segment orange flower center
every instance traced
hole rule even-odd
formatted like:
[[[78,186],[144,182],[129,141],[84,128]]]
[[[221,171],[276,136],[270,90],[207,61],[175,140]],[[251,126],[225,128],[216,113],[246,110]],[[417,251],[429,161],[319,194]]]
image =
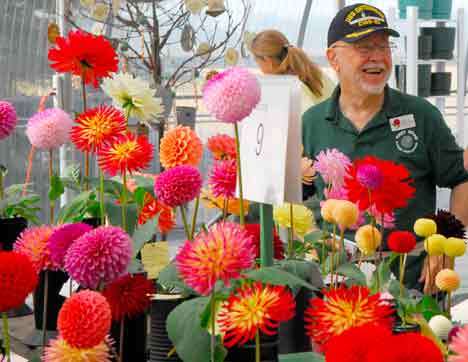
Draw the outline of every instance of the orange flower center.
[[[132,157],[132,153],[136,151],[137,150],[139,146],[136,140],[132,140],[134,141],[127,141],[119,144],[115,144],[112,153],[119,161],[123,161],[128,159],[128,158]]]

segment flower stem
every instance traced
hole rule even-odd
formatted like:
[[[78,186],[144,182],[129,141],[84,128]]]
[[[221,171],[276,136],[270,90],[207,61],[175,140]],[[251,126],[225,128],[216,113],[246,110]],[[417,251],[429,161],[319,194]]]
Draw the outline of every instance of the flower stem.
[[[195,232],[196,226],[197,218],[199,207],[200,202],[200,198],[199,195],[196,199],[193,213],[192,218],[191,228],[190,239],[193,240]]]
[[[400,298],[402,298],[403,294],[403,272],[404,274],[403,267],[403,254],[400,254],[399,261],[399,272],[400,276],[399,280],[400,284]]]
[[[125,231],[127,231],[127,222],[126,218],[127,214],[126,210],[127,198],[127,183],[126,170],[124,170],[123,175],[123,180],[122,199],[122,204],[121,202],[122,210],[122,226]]]
[[[49,151],[49,183],[50,187],[52,187],[53,169],[53,152],[51,148]],[[50,223],[53,224],[54,222],[54,201],[50,200]]]
[[[428,271],[427,276],[429,280],[427,282],[429,286],[429,294],[433,293],[432,292],[432,279],[431,264],[430,255],[427,255],[427,265]]]
[[[260,338],[260,334],[258,328],[257,330],[255,340],[256,346],[256,350],[255,357],[256,355],[255,361],[257,362],[261,362],[261,353]]]
[[[330,284],[333,289],[334,286],[334,265],[335,251],[336,231],[336,224],[333,224],[332,240],[331,251],[330,270]]]
[[[10,339],[9,332],[8,317],[6,312],[2,312],[3,326],[4,345],[7,362],[11,362],[10,349]]]
[[[245,223],[243,197],[242,177],[241,170],[240,148],[239,132],[238,129],[238,125],[236,122],[234,125],[235,132],[236,150],[236,155],[237,169],[239,186],[239,190],[240,212],[240,225],[244,227]]]
[[[105,225],[105,213],[104,194],[104,175],[102,170],[100,168],[99,171],[99,177],[100,185],[99,189],[100,207],[101,221],[101,225]]]
[[[187,220],[186,211],[185,213],[184,205],[180,205],[179,208],[180,210],[183,223],[186,236],[188,240],[191,240],[191,236]]]
[[[225,221],[227,217],[228,205],[229,200],[226,198],[224,198],[223,203],[223,221]]]
[[[294,257],[294,220],[293,205],[291,202],[289,205],[289,211],[290,225],[289,229],[288,246],[288,258],[290,259]]]
[[[86,90],[86,86],[85,84],[84,73],[82,77],[81,75],[81,82],[82,92],[83,108],[83,112],[86,112],[87,108],[87,103]]]
[[[42,346],[43,350],[46,345],[47,337],[47,331],[48,305],[48,295],[49,283],[48,270],[44,270],[44,282],[43,303],[43,309],[42,330]]]
[[[451,296],[452,292],[450,291],[448,292],[447,293],[447,310],[448,318],[451,319]]]
[[[4,196],[4,180],[3,173],[0,169],[0,200],[3,200]]]
[[[211,299],[211,341],[210,345],[211,347],[210,352],[211,350],[211,362],[215,362],[215,348],[216,336],[215,332],[216,312],[215,289],[215,288],[213,288]]]
[[[31,178],[33,159],[34,161],[35,147],[33,146],[32,145],[28,156],[28,164],[27,168],[26,173],[24,184],[22,192],[22,196],[25,196],[27,192],[27,187],[30,181]]]
[[[124,358],[123,359],[124,341],[125,322],[125,317],[122,317],[120,325],[120,329],[119,348],[119,362],[123,362]]]

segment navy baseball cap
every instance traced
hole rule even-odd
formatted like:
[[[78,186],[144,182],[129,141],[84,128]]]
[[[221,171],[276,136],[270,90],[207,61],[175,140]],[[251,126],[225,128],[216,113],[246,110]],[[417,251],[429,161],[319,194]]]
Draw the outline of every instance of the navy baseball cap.
[[[344,7],[335,16],[330,25],[328,32],[328,47],[338,41],[342,41],[350,43],[360,40],[376,32],[386,32],[391,36],[398,37],[400,36],[398,32],[388,27],[388,24],[384,13],[376,7],[366,4],[361,3]]]

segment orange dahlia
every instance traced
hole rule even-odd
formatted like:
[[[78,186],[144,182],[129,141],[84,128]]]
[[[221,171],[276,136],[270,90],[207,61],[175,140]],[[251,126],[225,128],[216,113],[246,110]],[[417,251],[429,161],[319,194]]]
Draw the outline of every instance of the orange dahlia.
[[[349,328],[363,325],[369,323],[391,327],[392,321],[391,316],[394,312],[391,307],[381,301],[379,293],[370,296],[370,291],[367,287],[357,286],[348,287],[342,286],[341,287],[323,292],[325,298],[312,298],[309,306],[305,313],[306,328],[308,334],[314,342],[321,346],[325,346],[331,338],[340,334]]]
[[[106,143],[112,142],[114,138],[125,133],[127,128],[127,124],[124,116],[122,112],[114,107],[106,105],[100,105],[97,107],[89,110],[79,115],[75,120],[76,124],[72,129],[70,133],[70,137],[72,141],[78,149],[84,152],[96,152]]]
[[[103,36],[98,36],[79,30],[69,32],[67,38],[59,36],[56,39],[55,47],[51,48],[48,53],[48,58],[51,63],[51,67],[56,71],[60,73],[67,72],[82,77],[86,84],[93,84],[97,89],[99,80],[110,75],[118,70],[118,57],[110,42]]]
[[[139,214],[138,219],[138,224],[144,224],[149,220],[158,215],[158,228],[161,233],[167,233],[174,228],[175,224],[175,216],[173,210],[168,206],[153,197],[150,193],[146,193],[144,199],[144,205]]]
[[[99,153],[99,158],[98,162],[101,169],[102,169],[111,175],[116,175],[119,171],[120,173],[137,171],[147,168],[152,159],[153,155],[153,147],[149,142],[145,135],[136,136],[130,132],[119,136],[111,143],[103,146]]]
[[[242,270],[250,268],[254,265],[255,257],[255,245],[253,239],[240,225],[229,222],[222,222],[212,226],[207,232],[202,232],[192,241],[187,240],[180,250],[176,258],[176,263],[179,274],[187,285],[202,295],[207,295],[211,293],[217,281],[222,281],[225,285],[229,285],[231,279],[240,278]]]
[[[231,347],[237,344],[242,345],[254,338],[258,330],[267,335],[273,335],[277,333],[280,322],[286,321],[292,318],[295,313],[295,301],[291,292],[284,286],[278,286],[264,285],[260,282],[255,282],[252,284],[245,284],[230,295],[228,299],[224,302],[217,319],[224,341],[224,346]]]
[[[107,336],[104,341],[95,346],[88,348],[77,348],[70,345],[61,337],[51,340],[51,341],[44,351],[43,361],[46,362],[79,362],[77,361],[86,362],[109,362],[113,361],[111,348],[114,342],[111,338]]]
[[[211,137],[208,139],[207,146],[212,153],[215,160],[223,160],[236,159],[236,148],[235,139],[232,137],[224,134],[220,134]]]
[[[198,136],[190,127],[182,126],[178,126],[166,132],[160,143],[160,159],[161,163],[164,168],[171,168],[180,165],[185,165],[198,166],[202,158],[203,150],[202,142]]]

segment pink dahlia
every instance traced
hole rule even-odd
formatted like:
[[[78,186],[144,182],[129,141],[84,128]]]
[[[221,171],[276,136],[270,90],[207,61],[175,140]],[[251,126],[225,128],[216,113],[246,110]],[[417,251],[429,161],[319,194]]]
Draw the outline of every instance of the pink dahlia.
[[[224,122],[233,123],[241,121],[248,116],[260,101],[261,93],[260,85],[256,77],[246,69],[238,67],[234,67],[214,75],[206,84],[203,89],[203,97],[204,103],[210,113],[217,119]]]
[[[461,328],[453,338],[449,346],[451,351],[456,355],[449,357],[449,362],[464,362],[468,361],[468,325],[466,325],[462,328]]]
[[[54,231],[54,227],[49,225],[44,225],[42,226],[35,226],[25,229],[19,236],[14,245],[14,250],[29,257],[38,272],[45,269],[56,270],[60,267],[50,257],[50,251],[47,245],[49,239]]]
[[[86,288],[96,289],[100,283],[106,283],[111,282],[126,272],[131,259],[132,251],[132,243],[130,237],[125,231],[118,227],[110,226],[101,226],[84,234],[73,243],[68,250],[65,257],[65,269],[72,278]]]
[[[84,234],[93,229],[91,226],[84,223],[78,223],[74,224],[67,224],[57,227],[50,237],[47,243],[47,246],[50,252],[50,259],[57,265],[61,268],[65,267],[64,266],[64,259],[67,251],[74,241]]]
[[[314,167],[321,176],[326,184],[331,186],[335,189],[339,189],[343,186],[344,182],[344,178],[347,172],[347,168],[351,165],[351,161],[345,154],[340,151],[336,149],[327,149],[322,151],[316,156],[316,160],[314,164]]]
[[[203,295],[209,295],[216,283],[220,279],[225,285],[229,285],[231,279],[240,277],[240,272],[245,269],[251,268],[254,264],[256,247],[252,236],[237,224],[228,222],[222,222],[212,226],[208,232],[202,232],[192,241],[186,241],[176,257],[176,263],[178,271],[185,283],[199,293]]]
[[[155,182],[154,190],[156,195],[159,200],[170,207],[175,207],[180,206],[196,198],[200,193],[202,182],[202,178],[198,169],[192,166],[186,165],[180,165],[167,170],[159,175]]]
[[[59,147],[69,140],[73,122],[69,115],[59,108],[50,108],[37,113],[32,117],[28,121],[26,130],[26,134],[30,142],[34,147],[47,150],[57,148]]]
[[[65,301],[59,313],[57,321],[57,329],[64,340],[71,346],[78,348],[91,348],[103,342],[109,332],[111,325],[111,309],[105,297],[96,291],[84,290],[73,295]]]
[[[370,190],[377,189],[382,184],[383,178],[382,172],[380,170],[376,165],[370,164],[364,164],[357,168],[356,177],[359,183],[364,187]]]
[[[236,160],[225,160],[216,162],[213,167],[211,173],[209,180],[209,184],[213,193],[216,197],[233,198],[235,194],[236,186],[237,168],[237,164]]]
[[[0,140],[4,139],[10,135],[14,129],[17,123],[17,116],[16,111],[14,107],[10,102],[4,101],[0,101]]]

